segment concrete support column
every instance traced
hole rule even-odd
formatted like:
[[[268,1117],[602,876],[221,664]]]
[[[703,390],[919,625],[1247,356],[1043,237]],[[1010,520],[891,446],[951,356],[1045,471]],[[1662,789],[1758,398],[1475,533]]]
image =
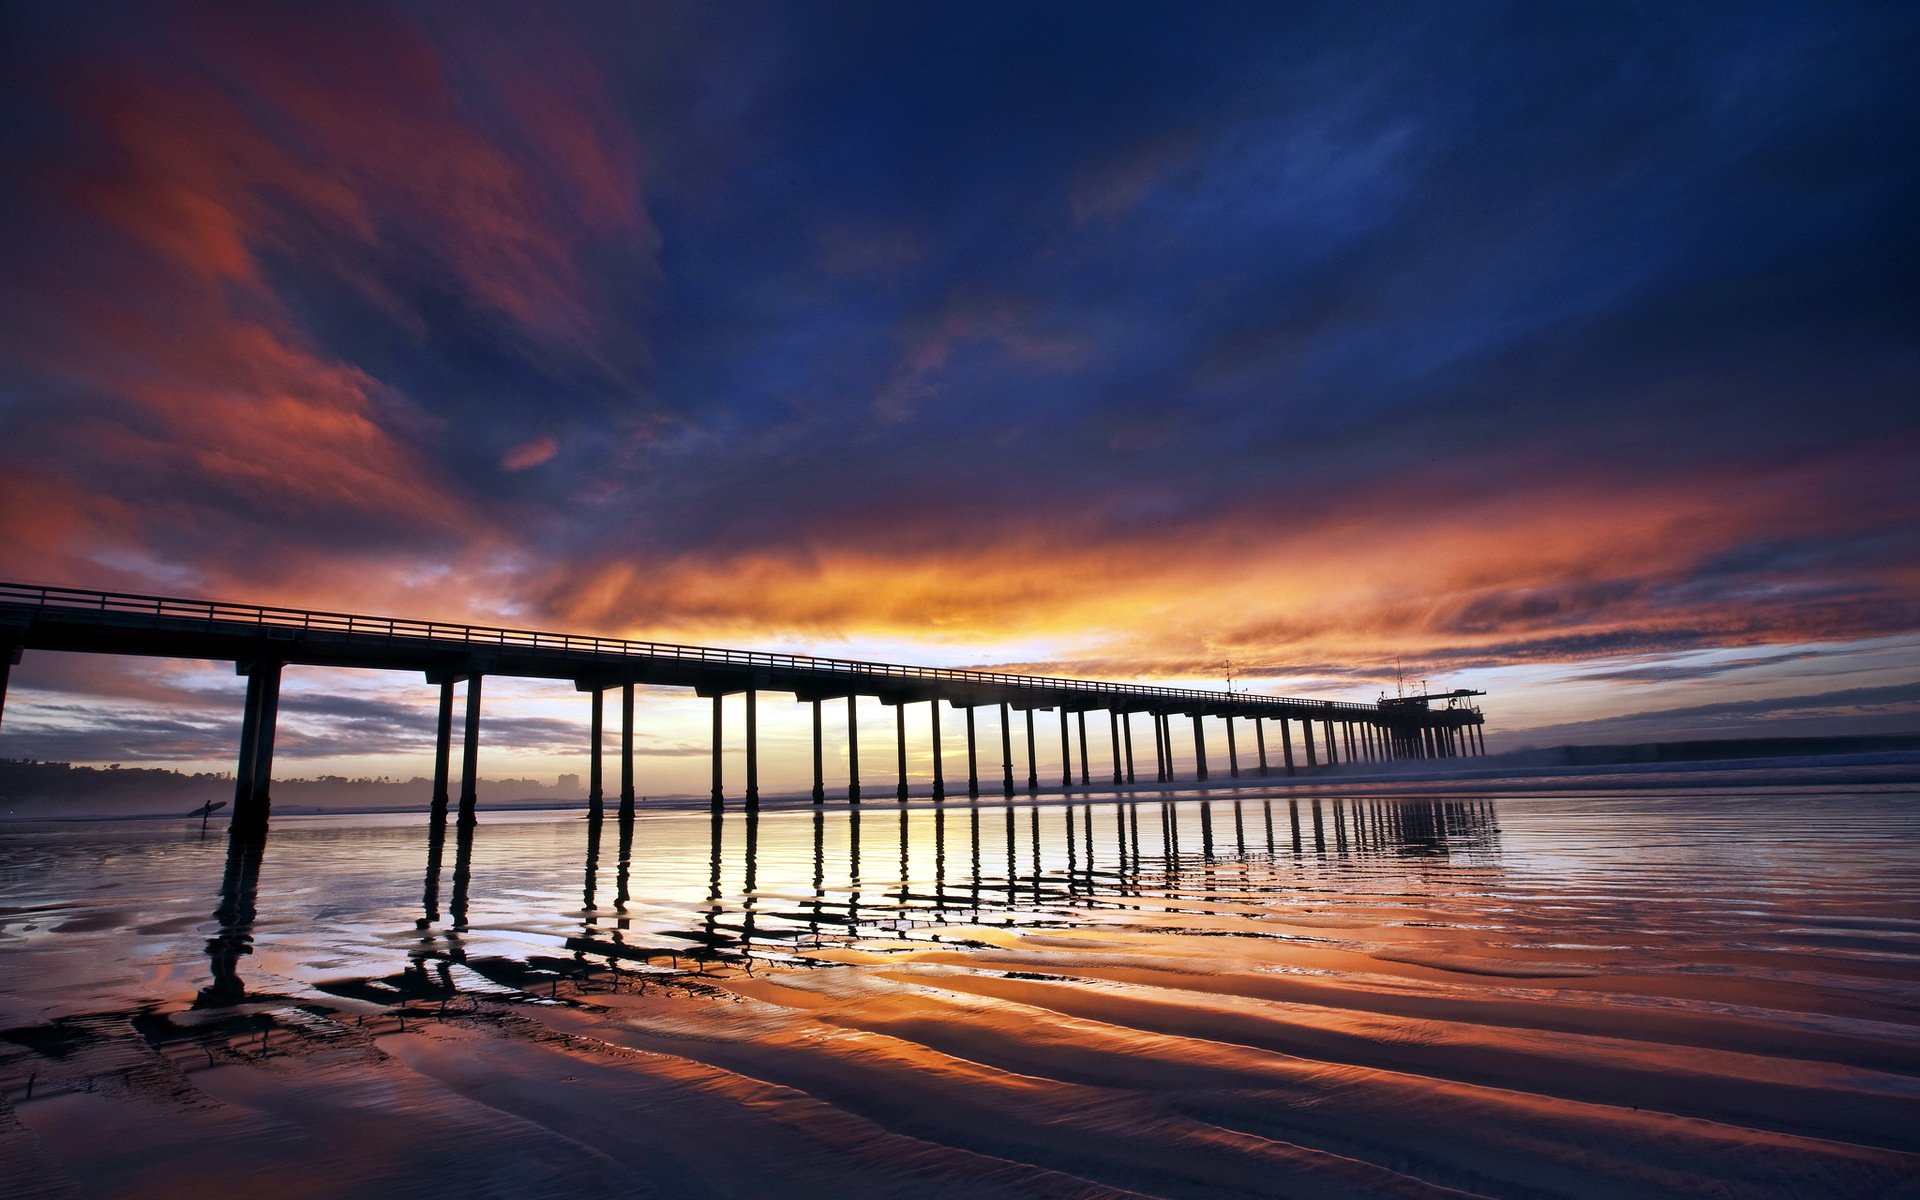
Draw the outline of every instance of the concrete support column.
[[[818,698],[811,701],[812,741],[812,782],[811,799],[814,804],[822,804],[824,800],[824,773],[822,703]]]
[[[1032,709],[1026,709],[1025,714],[1028,778],[1027,785],[1029,792],[1037,792],[1038,784],[1034,714]]]
[[[277,712],[282,664],[276,662],[255,665],[254,675],[262,677],[256,738],[251,802],[256,823],[264,827],[270,807],[270,791],[277,723]]]
[[[258,737],[260,698],[263,681],[258,672],[249,672],[243,706],[243,718],[235,777],[234,818],[238,819],[243,812],[250,811],[254,776],[255,752]]]
[[[600,688],[590,690],[590,746],[588,800],[590,807],[596,809],[602,806],[604,778],[603,769],[604,711],[604,693]]]
[[[23,652],[19,646],[8,643],[0,645],[0,718],[4,717],[4,710],[11,667],[20,661]]]
[[[711,803],[717,810],[723,802],[723,697],[715,695],[712,704],[712,725],[711,740],[712,772]]]
[[[462,788],[459,803],[459,823],[471,825],[476,822],[479,734],[483,676],[477,672],[467,679],[466,712],[463,730]]]
[[[1240,774],[1237,756],[1237,744],[1233,717],[1230,713],[1225,718],[1229,756],[1230,778],[1238,778]]]
[[[1014,791],[1014,782],[1011,747],[1010,711],[1007,702],[1002,702],[999,707],[1003,761],[1003,786],[1004,794],[1010,797]]]
[[[1124,769],[1121,756],[1120,731],[1119,715],[1117,711],[1109,709],[1111,745],[1113,760],[1113,784],[1120,787],[1125,781]]]
[[[896,718],[898,787],[897,798],[900,802],[907,802],[909,795],[906,742],[905,703],[895,704]]]
[[[1296,767],[1290,730],[1290,720],[1282,716],[1280,720],[1281,742],[1285,773],[1290,776],[1296,774]]]
[[[746,745],[745,800],[750,809],[757,807],[759,801],[757,747],[757,691],[748,688],[745,692],[745,739]]]
[[[1313,727],[1313,721],[1309,718],[1302,718],[1302,742],[1305,752],[1307,766],[1313,767],[1318,765]]]
[[[930,703],[933,777],[933,795],[936,800],[945,799],[942,737],[940,729],[939,702],[937,698]]]
[[[965,709],[966,719],[966,734],[968,762],[968,793],[970,798],[977,799],[979,795],[979,775],[978,770],[975,708],[969,704]]]
[[[635,686],[631,681],[622,685],[621,698],[622,721],[621,728],[621,813],[623,819],[632,817],[635,800],[634,739]]]
[[[1203,717],[1197,714],[1192,717],[1196,755],[1196,778],[1200,781],[1208,780],[1208,770],[1204,736]]]
[[[1131,729],[1131,711],[1122,718],[1121,726],[1123,735],[1125,759],[1125,782],[1129,784],[1136,783],[1134,753]]]
[[[450,774],[450,746],[454,684],[451,680],[440,683],[440,692],[434,762],[434,777],[432,807],[435,822],[443,821],[450,802],[449,778]]]
[[[1269,773],[1269,767],[1263,727],[1264,717],[1256,716],[1255,721],[1257,745],[1258,749],[1258,775],[1265,778]]]
[[[1352,762],[1358,759],[1355,734],[1354,723],[1350,721],[1342,721],[1341,729],[1347,761]]]
[[[1063,762],[1063,788],[1071,788],[1073,783],[1071,756],[1071,740],[1069,730],[1069,713],[1063,704],[1059,710],[1060,722],[1060,734]]]
[[[850,694],[847,698],[847,732],[849,781],[848,796],[850,803],[859,803],[861,799],[859,747],[859,738],[857,720],[857,697]]]
[[[1174,777],[1170,731],[1170,719],[1167,714],[1155,713],[1153,716],[1162,782],[1171,782]]]
[[[1336,765],[1340,760],[1337,752],[1332,719],[1324,719],[1322,723],[1322,731],[1324,738],[1325,757],[1328,765]]]
[[[1079,740],[1080,782],[1083,787],[1090,783],[1088,760],[1087,735],[1085,710],[1080,710],[1076,715],[1076,723],[1078,727]]]
[[[277,663],[255,663],[238,667],[248,675],[238,761],[235,774],[234,827],[249,832],[264,829],[270,802],[269,790],[281,666]]]

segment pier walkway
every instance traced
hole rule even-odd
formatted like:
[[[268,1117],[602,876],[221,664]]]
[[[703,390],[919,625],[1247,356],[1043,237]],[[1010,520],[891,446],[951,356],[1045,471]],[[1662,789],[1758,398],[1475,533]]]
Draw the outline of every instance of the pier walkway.
[[[294,665],[418,672],[440,688],[433,805],[442,816],[450,802],[451,735],[456,685],[465,685],[461,819],[474,819],[483,678],[501,676],[567,680],[590,697],[590,802],[605,795],[602,749],[606,692],[618,691],[621,708],[620,798],[624,808],[633,805],[633,697],[636,684],[687,688],[713,700],[713,801],[723,801],[721,699],[743,693],[746,706],[746,802],[758,802],[757,696],[762,692],[788,693],[813,707],[814,799],[824,800],[822,704],[845,699],[851,801],[861,797],[855,697],[872,697],[896,709],[898,798],[906,800],[906,709],[928,703],[933,744],[941,747],[941,703],[964,713],[969,764],[967,793],[978,797],[981,787],[974,710],[999,708],[1003,792],[1016,791],[1010,711],[1025,713],[1026,787],[1037,791],[1035,711],[1057,711],[1067,786],[1073,786],[1072,735],[1077,724],[1080,783],[1088,783],[1088,712],[1106,713],[1114,785],[1135,782],[1134,717],[1150,717],[1157,780],[1173,780],[1173,717],[1191,718],[1198,780],[1209,778],[1203,717],[1225,719],[1229,772],[1242,773],[1236,720],[1252,721],[1259,773],[1297,771],[1292,724],[1298,722],[1305,765],[1485,754],[1482,713],[1464,700],[1484,693],[1466,691],[1390,699],[1371,704],[861,661],[126,593],[0,583],[0,711],[3,715],[8,671],[29,650],[230,661],[249,679],[236,774],[235,823],[264,821],[267,813],[281,671]],[[1280,763],[1268,763],[1268,721],[1278,721]],[[933,795],[947,794],[940,753],[934,753]]]

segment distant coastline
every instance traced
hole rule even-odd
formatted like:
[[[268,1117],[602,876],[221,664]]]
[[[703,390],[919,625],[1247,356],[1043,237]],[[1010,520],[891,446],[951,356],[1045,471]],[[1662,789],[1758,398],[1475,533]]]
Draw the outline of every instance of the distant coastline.
[[[1044,786],[1036,795],[1047,802],[1124,794],[1224,792],[1259,786],[1387,796],[1666,787],[1736,786],[1758,782],[1748,776],[1792,768],[1796,782],[1920,784],[1920,734],[1700,740],[1616,745],[1571,745],[1525,749],[1479,758],[1403,763],[1345,764],[1304,769],[1290,778],[1274,767],[1264,779],[1245,763],[1237,780],[1218,765],[1207,783],[1186,779],[1164,784],[1147,781],[1118,789],[1098,779],[1088,786]],[[206,803],[231,799],[232,778],[223,772],[190,774],[159,768],[85,766],[23,759],[0,759],[0,820],[179,817]],[[430,779],[324,777],[274,781],[274,809],[280,815],[358,815],[423,811],[431,791]],[[481,780],[480,808],[496,812],[585,809],[588,802],[569,776],[551,785],[530,779]],[[660,795],[645,798],[643,810],[677,810],[708,803],[704,795]],[[763,808],[789,808],[811,803],[804,795],[777,794],[764,797]],[[893,802],[892,788],[876,786],[868,795],[869,806]],[[968,803],[964,790],[948,790],[947,803]],[[989,789],[980,802],[1001,803],[1001,792]],[[1013,799],[1023,803],[1031,795],[1021,788]],[[923,790],[915,790],[915,801],[930,800]]]

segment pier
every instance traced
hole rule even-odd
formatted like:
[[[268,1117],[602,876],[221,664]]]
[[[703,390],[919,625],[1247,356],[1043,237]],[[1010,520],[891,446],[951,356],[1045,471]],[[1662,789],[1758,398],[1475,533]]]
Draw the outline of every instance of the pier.
[[[1144,714],[1152,727],[1156,781],[1174,780],[1174,717],[1190,718],[1196,781],[1210,779],[1203,717],[1226,722],[1228,774],[1243,774],[1236,722],[1250,723],[1260,776],[1297,774],[1296,735],[1306,766],[1484,755],[1484,718],[1467,690],[1385,699],[1373,704],[883,663],[92,590],[0,583],[0,721],[4,716],[7,673],[27,650],[229,661],[248,679],[237,758],[233,819],[236,829],[264,824],[269,809],[280,684],[286,666],[311,666],[411,672],[439,688],[431,807],[437,821],[457,805],[451,790],[452,724],[457,688],[464,706],[458,820],[475,821],[484,680],[491,675],[568,681],[588,699],[589,804],[604,804],[604,734],[607,693],[619,698],[619,804],[629,814],[634,804],[634,688],[638,685],[684,688],[712,701],[712,803],[724,804],[722,700],[741,694],[746,716],[744,803],[759,802],[757,711],[761,693],[785,694],[812,708],[814,801],[823,802],[824,703],[846,701],[850,803],[862,799],[855,705],[864,696],[896,709],[897,799],[908,800],[906,753],[908,708],[922,703],[935,752],[932,797],[943,800],[941,705],[963,712],[968,763],[966,793],[978,798],[983,784],[974,710],[994,708],[1000,720],[998,784],[1007,797],[1015,794],[1013,712],[1024,716],[1027,791],[1039,791],[1034,712],[1057,711],[1064,787],[1075,787],[1074,734],[1078,732],[1078,785],[1090,787],[1088,712],[1103,713],[1115,786],[1135,780],[1134,724]],[[1280,750],[1280,762],[1269,761],[1269,737]]]

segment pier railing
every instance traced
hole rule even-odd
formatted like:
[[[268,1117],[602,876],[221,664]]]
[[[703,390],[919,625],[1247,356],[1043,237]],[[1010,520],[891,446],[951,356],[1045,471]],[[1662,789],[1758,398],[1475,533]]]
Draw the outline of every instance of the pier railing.
[[[52,616],[88,612],[112,615],[114,624],[145,623],[168,629],[196,623],[212,629],[252,628],[270,639],[275,632],[304,631],[401,642],[430,642],[476,648],[505,647],[538,653],[677,660],[715,665],[887,677],[1216,704],[1262,705],[1378,715],[1379,706],[1371,704],[951,668],[930,667],[489,626],[59,587],[46,587],[0,582],[0,611],[30,609]]]

